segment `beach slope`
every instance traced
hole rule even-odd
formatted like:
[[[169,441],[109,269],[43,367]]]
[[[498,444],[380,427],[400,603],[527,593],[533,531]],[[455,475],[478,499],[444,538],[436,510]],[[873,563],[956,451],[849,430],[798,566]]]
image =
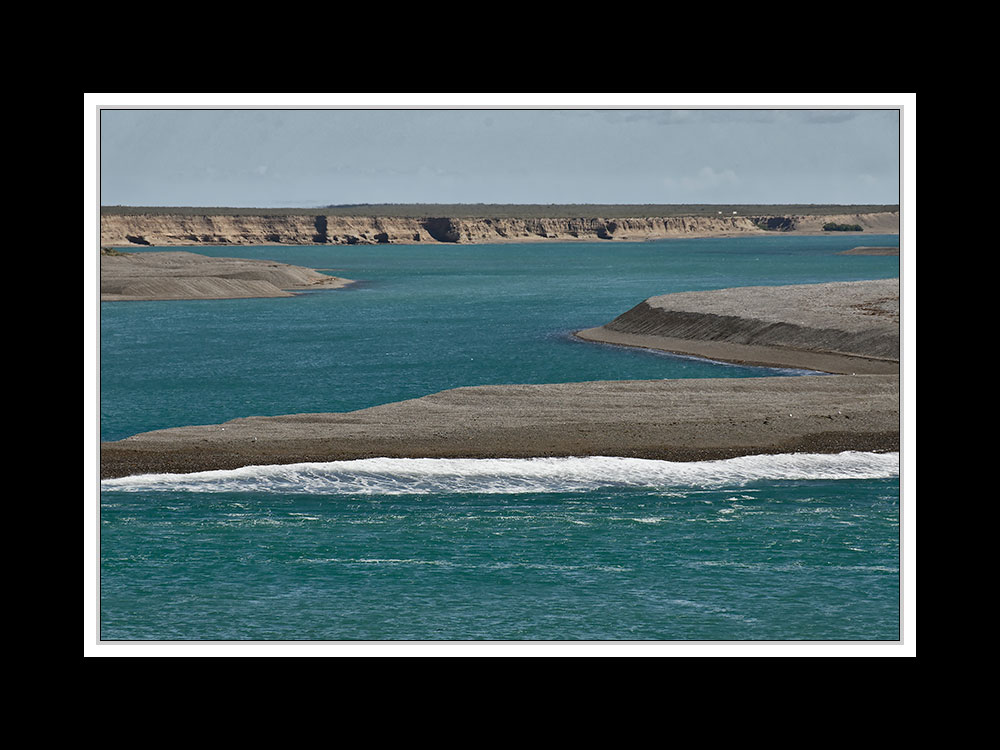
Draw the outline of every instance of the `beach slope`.
[[[743,364],[806,369],[839,374],[898,374],[900,359],[899,309],[899,279],[764,287],[743,287],[657,296],[647,299],[603,326],[579,331],[575,335],[587,341],[647,348]]]

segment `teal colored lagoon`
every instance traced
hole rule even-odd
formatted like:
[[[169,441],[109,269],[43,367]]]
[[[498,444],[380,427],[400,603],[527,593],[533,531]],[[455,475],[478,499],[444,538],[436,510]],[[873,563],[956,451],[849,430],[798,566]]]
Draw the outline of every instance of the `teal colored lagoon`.
[[[899,479],[891,470],[841,478],[761,472],[750,479],[711,480],[717,467],[702,466],[696,478],[568,487],[556,481],[527,489],[509,477],[487,490],[435,485],[432,491],[406,492],[409,477],[365,493],[305,482],[233,489],[225,478],[198,488],[101,486],[101,638],[117,640],[893,640],[899,637]],[[649,296],[678,291],[898,277],[897,257],[837,255],[857,245],[898,245],[898,236],[779,237],[679,240],[640,243],[546,243],[467,246],[405,246],[190,248],[214,256],[263,258],[316,268],[361,282],[358,286],[283,299],[101,303],[101,440],[115,440],[146,430],[257,415],[352,410],[465,385],[657,378],[791,376],[795,373],[730,365],[576,341],[570,332],[605,323]]]
[[[186,424],[212,424],[243,416],[353,410],[466,385],[562,382],[614,379],[741,377],[783,373],[580,342],[570,332],[601,325],[650,296],[672,292],[755,285],[777,285],[899,276],[898,257],[840,256],[835,252],[855,246],[860,238],[822,237],[675,240],[611,245],[598,243],[403,246],[192,248],[205,255],[270,259],[320,269],[362,282],[358,288],[307,293],[294,298],[101,303],[101,440],[116,440],[138,432]],[[899,244],[896,236],[864,237],[865,244]]]

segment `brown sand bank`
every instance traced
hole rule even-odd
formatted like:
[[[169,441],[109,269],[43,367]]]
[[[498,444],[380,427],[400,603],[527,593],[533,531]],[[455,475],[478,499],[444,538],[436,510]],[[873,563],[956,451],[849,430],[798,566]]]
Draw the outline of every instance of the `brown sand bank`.
[[[848,250],[842,251],[837,254],[852,255],[866,255],[889,256],[899,256],[899,247],[865,246],[860,246]]]
[[[693,379],[650,381],[604,381],[562,384],[466,387],[348,413],[308,414],[238,419],[218,425],[181,427],[145,433],[101,446],[101,478],[148,473],[180,473],[247,466],[379,457],[506,457],[608,455],[686,461],[783,452],[889,451],[899,449],[899,376],[815,376],[732,379]]]
[[[101,301],[191,299],[219,299],[293,296],[296,291],[339,288],[355,283],[350,280],[326,275],[315,270],[271,261],[230,258],[215,258],[182,251],[174,252],[108,253],[101,251]]]
[[[649,298],[603,326],[580,331],[575,335],[588,341],[648,348],[745,364],[798,368],[845,374],[890,374],[899,372],[900,349],[899,326],[899,279],[767,287],[745,287],[699,292],[678,293]]]

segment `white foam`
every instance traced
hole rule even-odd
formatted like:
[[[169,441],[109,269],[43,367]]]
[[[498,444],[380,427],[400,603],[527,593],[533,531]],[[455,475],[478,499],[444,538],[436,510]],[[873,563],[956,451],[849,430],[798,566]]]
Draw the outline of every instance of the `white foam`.
[[[583,492],[605,488],[628,487],[668,490],[674,488],[716,488],[743,485],[757,481],[871,479],[899,477],[899,453],[851,452],[835,454],[784,454],[751,456],[714,461],[678,462],[603,456],[583,457],[508,459],[376,458],[347,461],[247,467],[234,470],[176,474],[154,474],[102,480],[101,489],[142,492],[169,491],[204,492],[259,492],[346,495],[383,495],[452,493],[509,494],[555,492]]]

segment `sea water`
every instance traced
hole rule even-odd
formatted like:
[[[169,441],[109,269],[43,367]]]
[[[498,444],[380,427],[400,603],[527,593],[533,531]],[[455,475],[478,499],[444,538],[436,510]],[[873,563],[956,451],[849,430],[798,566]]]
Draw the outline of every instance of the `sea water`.
[[[689,464],[606,457],[507,460],[377,459],[110,480],[100,488],[100,635],[103,640],[355,641],[360,640],[723,640],[881,641],[899,639],[899,455],[849,454],[756,457]],[[100,437],[111,441],[146,430],[258,415],[352,410],[468,385],[624,379],[795,376],[802,371],[742,367],[575,340],[571,331],[603,324],[649,296],[677,291],[897,277],[898,257],[839,255],[860,243],[857,236],[770,237],[645,242],[403,246],[191,248],[207,255],[272,259],[359,280],[353,288],[306,293],[292,298],[101,303],[100,341]],[[897,236],[868,236],[865,245],[896,245]]]

